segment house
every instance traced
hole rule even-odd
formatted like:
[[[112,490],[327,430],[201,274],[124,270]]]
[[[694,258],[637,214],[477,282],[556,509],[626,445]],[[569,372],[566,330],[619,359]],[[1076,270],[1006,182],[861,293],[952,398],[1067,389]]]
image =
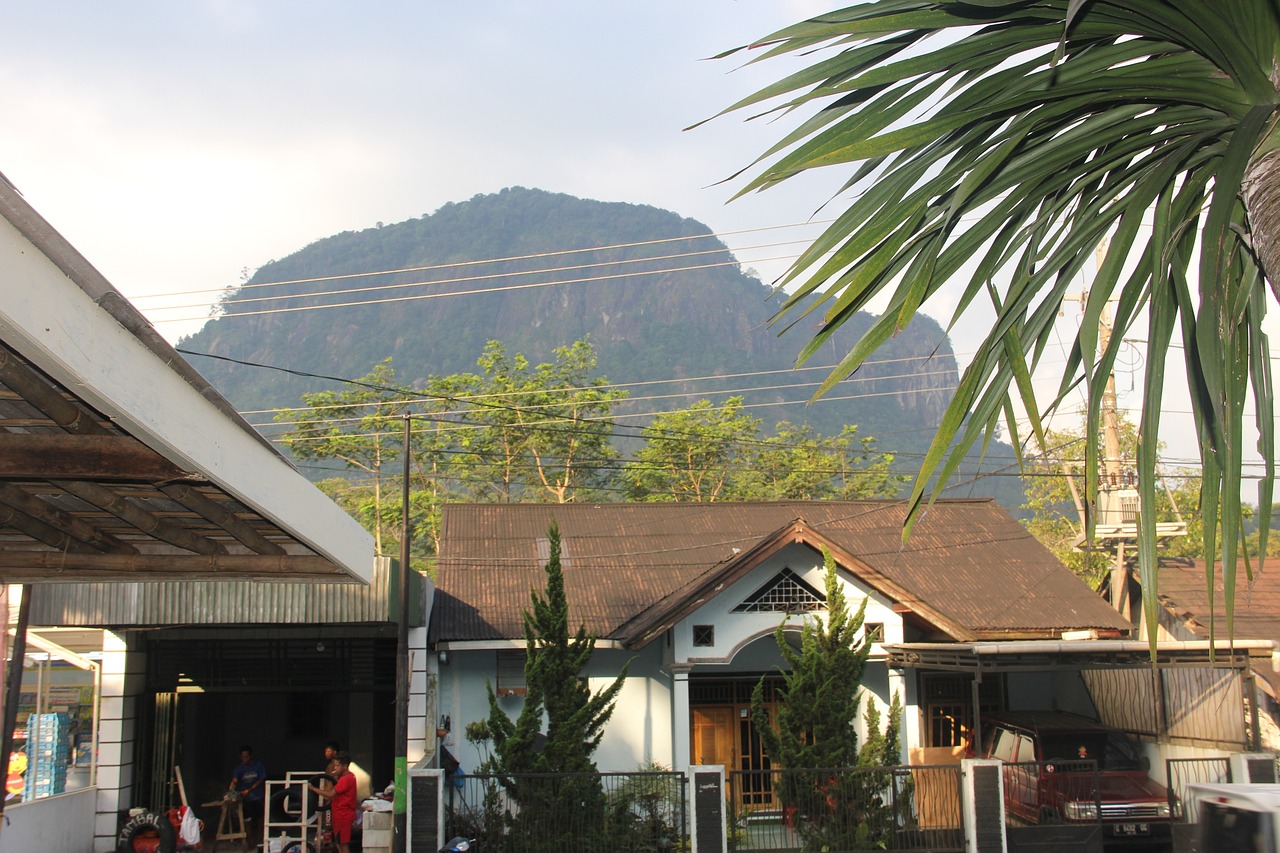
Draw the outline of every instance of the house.
[[[580,623],[599,639],[588,676],[593,686],[605,686],[628,661],[629,673],[595,759],[602,770],[626,771],[651,761],[680,769],[703,763],[748,770],[767,766],[747,715],[750,693],[763,676],[769,691],[782,660],[773,634],[781,622],[797,635],[802,620],[823,612],[822,550],[832,553],[851,608],[867,602],[864,629],[878,638],[863,680],[863,698],[885,710],[896,692],[905,702],[904,749],[956,746],[973,731],[972,706],[1091,710],[1088,692],[1076,670],[1028,671],[1025,666],[978,681],[959,664],[915,669],[911,652],[890,666],[893,649],[965,647],[1060,643],[1064,635],[1123,639],[1132,627],[1036,541],[1019,523],[990,500],[939,500],[924,515],[903,543],[904,501],[866,501],[524,505],[450,505],[444,509],[428,665],[438,682],[443,745],[470,770],[482,760],[482,752],[464,738],[466,723],[488,716],[487,684],[493,687],[501,706],[514,717],[523,701],[523,617],[533,589],[543,588],[549,524],[558,524],[571,627]]]
[[[87,786],[6,809],[5,848],[38,847],[88,853],[113,848],[121,814],[131,806],[156,806],[156,791],[164,795],[174,753],[158,748],[158,732],[173,731],[176,695],[184,688],[214,696],[256,661],[271,660],[278,676],[294,647],[347,649],[358,661],[384,660],[388,567],[376,568],[372,537],[314,486],[265,440],[164,340],[121,294],[0,176],[0,556],[0,582],[32,584],[32,624],[111,627],[101,654],[96,729],[84,732],[97,762]],[[183,735],[222,750],[216,775],[225,780],[239,738],[257,737],[264,754],[267,720],[282,718],[289,699],[258,695],[246,706],[257,729],[233,732],[207,697],[204,716]],[[372,694],[358,703],[347,693],[332,701],[350,718],[364,724],[375,717]],[[289,675],[300,679],[317,662],[302,658]],[[425,728],[421,701],[416,720],[420,752]],[[124,630],[146,624],[165,636]],[[224,681],[203,681],[207,670]]]

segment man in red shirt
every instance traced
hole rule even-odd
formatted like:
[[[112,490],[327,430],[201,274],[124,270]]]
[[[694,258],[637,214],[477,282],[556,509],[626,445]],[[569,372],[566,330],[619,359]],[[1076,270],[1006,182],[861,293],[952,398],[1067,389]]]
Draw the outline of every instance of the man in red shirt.
[[[354,774],[349,771],[351,760],[349,753],[340,750],[335,757],[336,767],[333,775],[335,780],[332,794],[330,815],[334,839],[338,842],[340,853],[348,853],[357,804],[356,782]]]

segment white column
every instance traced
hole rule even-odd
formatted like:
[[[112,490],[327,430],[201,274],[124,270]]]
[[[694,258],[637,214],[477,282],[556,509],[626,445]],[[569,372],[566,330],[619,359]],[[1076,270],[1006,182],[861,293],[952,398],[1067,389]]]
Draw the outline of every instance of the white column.
[[[888,672],[890,703],[894,694],[898,695],[903,705],[903,718],[900,722],[900,739],[902,752],[901,759],[903,764],[907,764],[911,749],[919,746],[919,709],[917,703],[911,701],[907,694],[907,682],[902,670],[890,668]]]
[[[430,758],[435,754],[436,710],[428,675],[427,627],[410,628],[408,637],[409,667],[409,697],[407,727],[407,761],[412,765],[425,757]]]
[[[136,728],[136,697],[141,676],[140,670],[130,679],[130,657],[124,639],[109,632],[104,632],[99,726],[94,747],[97,752],[97,798],[94,834],[94,850],[116,849],[118,813],[130,807],[134,772],[132,760]]]
[[[690,764],[691,745],[690,741],[689,676],[690,667],[686,665],[672,665],[673,681],[673,770],[687,772]]]

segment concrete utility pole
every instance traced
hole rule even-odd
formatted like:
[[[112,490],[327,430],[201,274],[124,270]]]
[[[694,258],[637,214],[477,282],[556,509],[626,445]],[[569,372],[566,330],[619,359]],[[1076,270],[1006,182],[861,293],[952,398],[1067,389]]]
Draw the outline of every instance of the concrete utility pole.
[[[1100,486],[1100,520],[1105,524],[1119,526],[1124,523],[1118,494],[1123,485],[1122,480],[1121,449],[1115,376],[1113,371],[1108,374],[1101,406],[1104,457],[1102,482]],[[1110,590],[1113,607],[1123,615],[1128,616],[1129,571],[1125,553],[1125,543],[1122,538],[1116,542],[1115,563],[1110,575]],[[1099,324],[1099,352],[1109,347],[1112,331],[1110,312],[1104,307]],[[1105,245],[1098,250],[1105,253]]]
[[[401,540],[398,582],[397,656],[396,661],[396,702],[393,821],[393,841],[392,848],[395,853],[407,853],[407,833],[408,767],[407,763],[409,678],[408,646],[410,547],[410,452],[411,418],[407,413],[404,417]]]

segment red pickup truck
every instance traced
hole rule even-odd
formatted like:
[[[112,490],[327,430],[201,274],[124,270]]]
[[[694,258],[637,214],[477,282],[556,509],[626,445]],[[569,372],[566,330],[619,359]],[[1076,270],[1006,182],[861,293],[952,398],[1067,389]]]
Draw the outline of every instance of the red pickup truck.
[[[983,718],[983,757],[1004,760],[1005,813],[1029,824],[1066,823],[1101,823],[1105,842],[1169,844],[1172,809],[1166,788],[1147,775],[1145,758],[1140,758],[1134,744],[1121,732],[1082,716],[1059,712],[1009,712]]]

